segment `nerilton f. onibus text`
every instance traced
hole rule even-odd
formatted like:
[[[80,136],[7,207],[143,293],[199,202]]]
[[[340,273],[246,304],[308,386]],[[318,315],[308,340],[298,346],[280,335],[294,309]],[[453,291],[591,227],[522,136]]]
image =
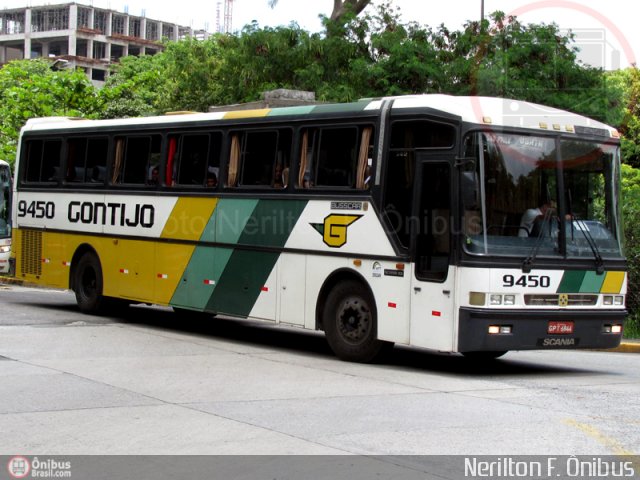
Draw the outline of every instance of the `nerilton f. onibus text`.
[[[608,460],[596,457],[585,459],[573,456],[567,458],[549,457],[541,461],[517,460],[511,457],[499,457],[494,460],[487,460],[470,457],[465,457],[465,478],[553,478],[561,475],[578,478],[627,478],[636,476],[633,462],[620,460]]]

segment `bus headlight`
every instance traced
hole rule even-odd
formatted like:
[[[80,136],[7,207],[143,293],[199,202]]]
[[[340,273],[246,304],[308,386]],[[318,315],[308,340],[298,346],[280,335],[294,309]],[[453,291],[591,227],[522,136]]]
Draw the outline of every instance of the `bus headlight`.
[[[490,305],[502,305],[502,295],[498,294],[494,294],[490,295]]]
[[[504,295],[504,305],[515,305],[515,295]]]
[[[603,298],[603,305],[613,305],[613,300],[614,300],[613,296],[607,295],[606,294]]]
[[[614,299],[614,305],[619,306],[625,305],[624,304],[624,296],[615,296]]]
[[[0,253],[10,253],[11,249],[11,246],[0,246]]]

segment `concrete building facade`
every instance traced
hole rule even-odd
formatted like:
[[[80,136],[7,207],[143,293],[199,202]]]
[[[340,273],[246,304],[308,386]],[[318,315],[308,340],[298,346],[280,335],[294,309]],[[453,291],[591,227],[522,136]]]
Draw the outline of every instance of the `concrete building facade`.
[[[97,87],[101,85],[108,74],[108,66],[122,57],[130,55],[156,54],[163,49],[162,39],[166,39],[175,41],[188,36],[197,37],[207,36],[204,31],[194,31],[190,28],[171,23],[75,3],[0,10],[0,65],[16,59],[50,58],[64,62],[70,67],[81,67]]]

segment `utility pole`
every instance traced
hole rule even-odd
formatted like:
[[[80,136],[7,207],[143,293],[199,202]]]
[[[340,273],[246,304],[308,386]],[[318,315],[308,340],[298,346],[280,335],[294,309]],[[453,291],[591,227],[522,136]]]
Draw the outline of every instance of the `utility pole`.
[[[481,22],[483,22],[485,17],[484,0],[481,0]]]

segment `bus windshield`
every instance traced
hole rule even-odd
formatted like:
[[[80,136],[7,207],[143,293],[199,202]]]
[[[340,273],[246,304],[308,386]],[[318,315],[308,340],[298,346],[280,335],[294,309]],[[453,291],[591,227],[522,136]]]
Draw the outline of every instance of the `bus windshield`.
[[[10,219],[11,219],[10,212],[11,184],[10,166],[3,162],[0,165],[0,239],[11,238]]]
[[[468,253],[478,255],[527,256],[581,258],[622,258],[616,179],[619,174],[619,149],[616,145],[571,138],[534,136],[504,133],[471,133],[465,140],[466,157],[474,160],[466,162],[474,180],[475,201],[470,201],[463,191],[465,248]],[[468,188],[468,182],[462,184],[462,189]],[[468,177],[469,171],[461,174]]]

